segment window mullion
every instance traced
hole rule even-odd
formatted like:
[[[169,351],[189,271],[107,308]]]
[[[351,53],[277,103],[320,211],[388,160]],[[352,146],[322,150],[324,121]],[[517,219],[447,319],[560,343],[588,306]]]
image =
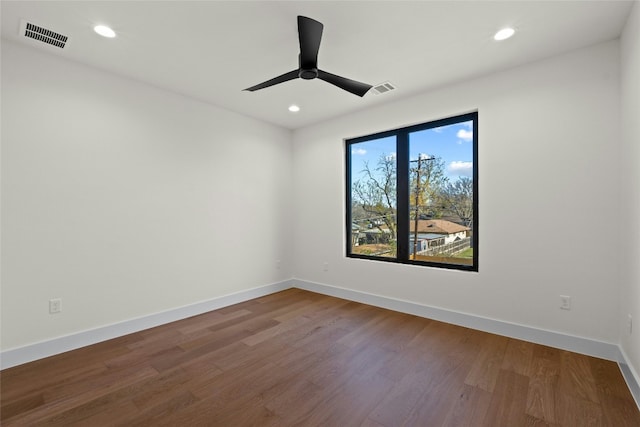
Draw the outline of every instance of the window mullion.
[[[397,155],[396,159],[397,163],[396,171],[397,189],[397,249],[397,259],[405,261],[409,259],[409,222],[409,197],[410,193],[409,184],[409,136],[407,131],[400,131],[397,135],[396,145],[397,151]]]
[[[346,173],[346,184],[347,188],[346,195],[346,234],[347,238],[346,241],[346,254],[350,254],[354,240],[353,236],[352,213],[352,196],[351,157],[351,145],[347,143],[345,145]]]

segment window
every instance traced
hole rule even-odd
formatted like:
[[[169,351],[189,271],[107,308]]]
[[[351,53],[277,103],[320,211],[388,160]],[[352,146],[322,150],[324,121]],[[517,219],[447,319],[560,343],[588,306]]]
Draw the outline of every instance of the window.
[[[478,113],[474,112],[431,122],[347,140],[345,145],[347,200],[346,208],[347,252],[348,257],[466,270],[478,272],[478,174],[477,167]]]

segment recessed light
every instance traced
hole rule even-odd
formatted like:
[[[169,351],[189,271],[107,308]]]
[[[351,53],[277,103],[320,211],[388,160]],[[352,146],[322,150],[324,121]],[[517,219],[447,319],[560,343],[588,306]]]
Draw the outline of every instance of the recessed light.
[[[515,32],[516,31],[512,28],[508,27],[502,29],[495,33],[494,38],[494,40],[499,41],[505,40],[513,36]]]
[[[98,25],[94,27],[94,31],[98,34],[104,37],[110,38],[114,38],[116,35],[115,31],[109,27],[104,25]]]
[[[296,112],[300,111],[300,107],[294,104],[294,105],[289,106],[288,109],[291,112]]]

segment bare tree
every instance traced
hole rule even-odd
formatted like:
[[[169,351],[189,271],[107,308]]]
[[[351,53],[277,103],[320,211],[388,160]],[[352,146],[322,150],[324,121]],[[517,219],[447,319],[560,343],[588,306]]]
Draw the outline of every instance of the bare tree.
[[[447,183],[441,196],[443,204],[453,215],[458,216],[463,223],[470,228],[473,221],[473,179],[461,176],[458,180],[452,183]]]
[[[376,167],[372,170],[367,162],[364,163],[364,169],[362,170],[363,178],[355,182],[352,188],[354,199],[373,220],[372,224],[383,233],[382,224],[386,225],[389,231],[392,241],[396,238],[397,231],[396,216],[396,163],[394,157],[383,154],[379,159]]]

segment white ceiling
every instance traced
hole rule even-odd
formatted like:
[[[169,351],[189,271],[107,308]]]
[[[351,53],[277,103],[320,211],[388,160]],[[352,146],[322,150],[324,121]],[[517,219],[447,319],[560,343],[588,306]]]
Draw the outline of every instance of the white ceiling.
[[[563,52],[619,37],[633,2],[629,1],[360,1],[84,1],[3,1],[1,5],[2,38],[16,41],[53,54],[138,80],[291,129],[299,128],[350,112],[395,100],[454,82],[512,67]],[[297,15],[308,16],[325,24],[318,60],[320,69],[374,85],[388,80],[398,88],[393,92],[381,95],[367,94],[361,98],[319,80],[306,81],[298,79],[255,92],[248,92],[244,89],[298,67]],[[64,50],[18,36],[18,29],[21,18],[70,37]],[[517,28],[515,37],[503,42],[492,41],[493,33],[505,25]],[[104,39],[91,30],[95,24],[108,24],[118,33],[116,39]],[[294,115],[286,109],[292,103],[298,104],[302,110]]]

